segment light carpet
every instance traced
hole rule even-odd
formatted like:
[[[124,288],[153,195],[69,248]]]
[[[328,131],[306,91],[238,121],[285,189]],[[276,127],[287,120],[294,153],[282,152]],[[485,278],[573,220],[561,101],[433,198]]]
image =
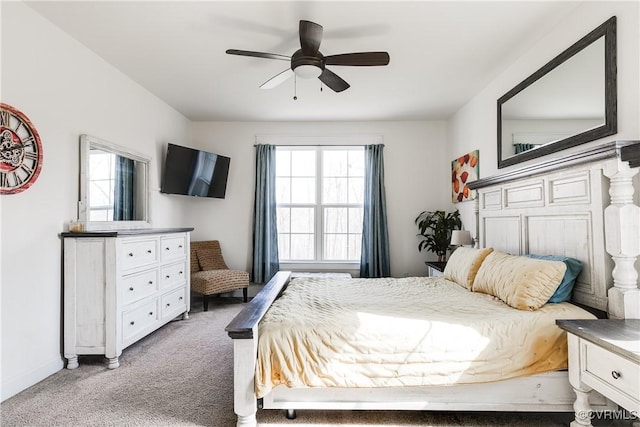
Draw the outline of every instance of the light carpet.
[[[235,425],[236,418],[233,409],[233,344],[223,329],[244,305],[239,298],[217,298],[210,303],[208,312],[203,312],[201,303],[194,301],[190,319],[174,321],[125,350],[120,359],[120,368],[112,370],[106,368],[102,357],[90,356],[80,357],[80,367],[74,370],[62,370],[0,404],[1,426],[199,426],[230,427]],[[287,420],[282,411],[258,410],[258,425],[267,427],[304,426],[314,427],[339,425],[364,426],[568,426],[573,414],[525,413],[394,411],[298,411],[297,419]]]

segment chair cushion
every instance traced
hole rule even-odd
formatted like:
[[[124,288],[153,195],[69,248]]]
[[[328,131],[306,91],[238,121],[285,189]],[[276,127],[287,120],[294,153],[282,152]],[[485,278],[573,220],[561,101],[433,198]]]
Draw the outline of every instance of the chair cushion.
[[[199,293],[206,295],[211,295],[248,287],[249,285],[249,274],[245,271],[221,269],[195,272],[191,274],[191,289]]]
[[[219,251],[212,248],[202,247],[196,249],[196,254],[200,268],[200,269],[205,271],[210,270],[226,269],[228,268],[223,259]]]

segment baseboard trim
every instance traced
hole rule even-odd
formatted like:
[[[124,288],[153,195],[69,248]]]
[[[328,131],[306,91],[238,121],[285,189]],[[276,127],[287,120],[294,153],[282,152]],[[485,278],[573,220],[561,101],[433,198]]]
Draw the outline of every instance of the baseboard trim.
[[[2,380],[0,388],[0,401],[3,401],[11,397],[54,374],[64,368],[64,362],[61,357],[57,357],[38,367],[27,372],[6,378],[6,375],[2,375]]]

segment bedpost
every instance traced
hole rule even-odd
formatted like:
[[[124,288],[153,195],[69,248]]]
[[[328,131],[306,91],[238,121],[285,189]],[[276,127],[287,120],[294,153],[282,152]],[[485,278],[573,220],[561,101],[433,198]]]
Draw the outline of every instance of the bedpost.
[[[613,318],[640,318],[640,290],[637,283],[638,275],[634,265],[640,253],[640,207],[633,203],[633,178],[638,172],[638,168],[632,168],[628,162],[617,158],[607,161],[603,169],[605,174],[610,180],[609,194],[611,198],[610,205],[605,208],[605,245],[615,264],[612,274],[613,278],[613,287],[608,290],[608,308],[609,316]]]
[[[257,325],[253,329],[253,338],[245,339],[234,339],[234,411],[237,416],[237,427],[257,427],[257,422],[256,416],[257,408],[257,401],[254,386],[254,379],[257,348]]]
[[[480,211],[480,194],[478,190],[473,190],[476,194],[475,193],[474,210],[474,229],[475,233],[474,240],[475,238],[473,248],[481,248],[480,239],[480,223],[479,225],[480,217],[479,215]]]
[[[273,302],[281,293],[285,289],[290,277],[291,271],[278,271],[263,288],[225,328],[234,343],[234,411],[237,416],[237,427],[256,427],[257,398],[254,386],[254,379],[257,356],[258,334],[259,322]]]

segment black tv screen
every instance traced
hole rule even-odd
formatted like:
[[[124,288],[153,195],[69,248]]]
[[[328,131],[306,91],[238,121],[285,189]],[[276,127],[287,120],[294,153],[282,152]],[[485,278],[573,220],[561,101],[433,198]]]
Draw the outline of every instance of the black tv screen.
[[[205,151],[194,149],[173,144],[168,144],[161,189],[161,193],[187,195],[201,197],[223,198],[225,197],[230,158]]]

